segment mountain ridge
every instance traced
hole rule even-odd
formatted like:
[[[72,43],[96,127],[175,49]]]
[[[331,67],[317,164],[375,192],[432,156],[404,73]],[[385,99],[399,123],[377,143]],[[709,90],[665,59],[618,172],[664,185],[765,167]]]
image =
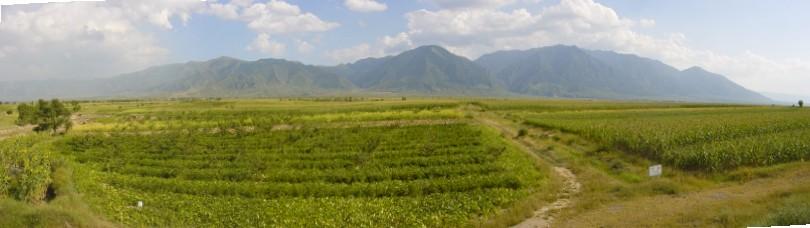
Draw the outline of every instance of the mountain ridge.
[[[143,70],[98,80],[64,80],[57,82],[0,82],[0,100],[28,100],[43,97],[85,98],[124,97],[244,97],[315,96],[367,93],[409,94],[434,96],[532,96],[609,99],[638,99],[717,102],[769,103],[770,99],[736,84],[721,75],[696,67],[680,70],[653,59],[610,51],[588,50],[573,46],[559,45],[522,50],[495,51],[472,60],[457,55],[438,45],[426,45],[391,56],[361,59],[354,62],[332,66],[318,66],[282,59],[267,58],[251,61],[225,56],[203,61],[193,61],[149,67]]]
[[[511,90],[519,93],[555,97],[575,97],[621,99],[639,99],[693,101],[734,102],[768,103],[770,99],[736,84],[721,75],[709,72],[699,67],[692,67],[682,71],[656,60],[629,54],[622,54],[610,51],[585,50],[574,46],[555,45],[553,46],[523,50],[501,51],[483,55],[475,61],[481,65],[489,67],[495,78],[503,81]]]

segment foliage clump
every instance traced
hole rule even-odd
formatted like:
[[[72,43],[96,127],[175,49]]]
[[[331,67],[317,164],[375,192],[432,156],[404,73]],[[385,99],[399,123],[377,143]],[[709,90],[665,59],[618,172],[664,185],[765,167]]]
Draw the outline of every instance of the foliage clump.
[[[528,135],[528,130],[526,129],[520,129],[518,132],[518,133],[517,137],[520,138],[525,136]]]
[[[28,136],[4,140],[0,145],[0,199],[7,198],[29,202],[38,202],[44,199],[46,194],[47,189],[51,182],[51,177],[52,157],[48,149],[38,146],[37,142],[45,140],[44,136]]]
[[[34,131],[39,132],[50,131],[53,133],[62,128],[66,131],[72,127],[71,117],[72,113],[80,110],[80,106],[77,102],[73,102],[71,108],[66,107],[62,102],[57,99],[54,99],[50,101],[40,100],[34,104],[29,104],[23,103],[18,106],[18,110],[19,116],[16,124],[20,126],[29,125],[36,125]]]

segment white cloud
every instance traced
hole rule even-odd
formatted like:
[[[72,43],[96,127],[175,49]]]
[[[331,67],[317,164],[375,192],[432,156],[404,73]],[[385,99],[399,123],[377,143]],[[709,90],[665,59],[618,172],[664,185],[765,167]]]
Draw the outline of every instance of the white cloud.
[[[313,45],[306,41],[302,40],[296,40],[297,45],[297,49],[299,53],[302,53],[306,54],[311,53],[314,49],[315,48]]]
[[[196,0],[123,0],[115,1],[111,0],[107,2],[106,6],[120,8],[129,16],[136,20],[144,19],[153,24],[165,29],[173,29],[173,25],[172,20],[178,19],[184,24],[191,19],[191,15],[205,7],[204,2]]]
[[[228,20],[242,21],[258,35],[251,44],[245,44],[249,49],[279,57],[284,54],[288,45],[276,39],[286,36],[287,40],[303,40],[296,36],[306,33],[317,33],[327,31],[340,25],[336,23],[322,20],[314,14],[302,11],[298,6],[279,0],[256,2],[249,0],[232,0],[227,2],[190,0],[109,0],[105,2],[57,3],[2,7],[4,20],[0,25],[0,80],[106,77],[138,70],[154,65],[168,63],[170,54],[169,50],[163,47],[153,35],[151,28],[170,30],[188,22],[194,14],[204,13]],[[314,48],[311,43],[299,42],[296,50],[302,53],[311,52]]]
[[[279,57],[286,49],[287,45],[279,42],[270,40],[269,35],[285,35],[293,38],[304,33],[316,33],[329,31],[339,26],[339,24],[334,22],[325,21],[314,14],[302,11],[298,6],[279,0],[273,0],[263,3],[255,3],[251,0],[233,0],[225,4],[219,3],[212,4],[205,12],[229,20],[237,20],[245,22],[249,28],[258,34],[254,41],[250,46],[249,50],[259,51],[263,53],[269,53]],[[309,53],[314,47],[308,43],[299,43],[297,50],[302,53]]]
[[[239,13],[238,11],[240,6],[235,4],[229,4],[213,3],[215,4],[210,4],[206,12],[221,18],[231,20],[237,20],[239,17]]]
[[[240,18],[248,23],[248,27],[256,31],[273,34],[304,32],[322,32],[330,30],[339,26],[338,23],[323,21],[318,17],[311,13],[302,12],[298,6],[290,4],[286,2],[277,0],[271,0],[270,2],[264,3],[255,3],[249,7],[245,8]]]
[[[382,38],[380,42],[384,49],[383,52],[387,54],[399,53],[400,52],[413,48],[414,46],[413,42],[410,39],[408,34],[403,32],[398,34],[394,36],[386,36]]]
[[[55,78],[82,78],[106,76],[137,70],[148,66],[166,61],[169,52],[164,48],[149,34],[138,30],[138,19],[144,18],[143,15],[135,15],[131,10],[99,3],[62,3],[20,7],[3,7],[5,20],[0,25],[0,80],[38,79]],[[181,12],[171,8],[163,8],[171,12]]]
[[[427,0],[433,3],[439,7],[445,9],[460,9],[483,8],[497,8],[511,4],[517,2],[514,0]]]
[[[270,38],[270,34],[262,33],[257,36],[248,48],[248,50],[257,51],[262,53],[269,54],[275,57],[282,56],[286,50],[286,45],[272,40]]]
[[[349,9],[353,11],[362,12],[379,12],[387,10],[387,5],[383,3],[378,2],[374,0],[345,0],[344,5]]]
[[[339,49],[334,50],[326,52],[326,56],[330,58],[334,61],[340,63],[346,63],[353,62],[360,59],[364,58],[373,57],[381,57],[384,53],[380,50],[376,48],[369,44],[364,43],[359,45],[347,48]]]

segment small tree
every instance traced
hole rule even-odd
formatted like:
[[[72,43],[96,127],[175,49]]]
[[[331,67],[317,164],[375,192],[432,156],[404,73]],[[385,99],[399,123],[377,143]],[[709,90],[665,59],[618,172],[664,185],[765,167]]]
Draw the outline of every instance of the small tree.
[[[798,102],[799,108],[802,108],[803,106],[803,100],[799,100]]]
[[[72,112],[79,112],[81,109],[80,103],[77,101],[71,101],[70,104],[71,104],[71,108]]]
[[[66,132],[72,127],[72,123],[70,119],[72,112],[67,108],[58,99],[54,99],[51,101],[39,100],[35,105],[21,104],[18,107],[19,116],[16,124],[21,126],[30,124],[35,125],[34,131],[39,132],[51,130],[53,134],[60,128],[64,128]]]
[[[7,110],[6,113],[8,115],[12,115],[13,114],[13,110]]]

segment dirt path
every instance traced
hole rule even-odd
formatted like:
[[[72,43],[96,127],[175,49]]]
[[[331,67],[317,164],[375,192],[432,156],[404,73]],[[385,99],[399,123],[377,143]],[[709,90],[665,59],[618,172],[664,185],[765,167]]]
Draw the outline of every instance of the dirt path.
[[[34,126],[28,126],[24,127],[17,127],[6,129],[4,129],[0,130],[0,140],[1,140],[18,135],[27,133],[32,131],[33,127]]]
[[[541,208],[535,211],[533,216],[512,227],[521,228],[541,228],[550,227],[555,218],[555,212],[568,207],[572,205],[572,197],[581,191],[581,186],[576,177],[569,169],[560,166],[556,166],[552,168],[558,176],[562,177],[564,183],[562,188],[558,195],[557,200],[552,203]],[[500,123],[496,120],[478,115],[475,119],[486,125],[497,129],[507,136],[517,135],[517,130],[509,126]],[[520,149],[536,159],[543,159],[534,152],[537,147],[534,143],[524,138],[520,139],[512,137],[504,137],[514,142]]]
[[[555,172],[564,179],[564,186],[556,201],[535,211],[533,217],[532,217],[512,227],[519,228],[540,228],[551,227],[551,224],[555,221],[554,212],[561,210],[570,206],[572,202],[571,201],[572,196],[580,192],[581,185],[577,180],[575,175],[568,169],[563,167],[553,167]]]

